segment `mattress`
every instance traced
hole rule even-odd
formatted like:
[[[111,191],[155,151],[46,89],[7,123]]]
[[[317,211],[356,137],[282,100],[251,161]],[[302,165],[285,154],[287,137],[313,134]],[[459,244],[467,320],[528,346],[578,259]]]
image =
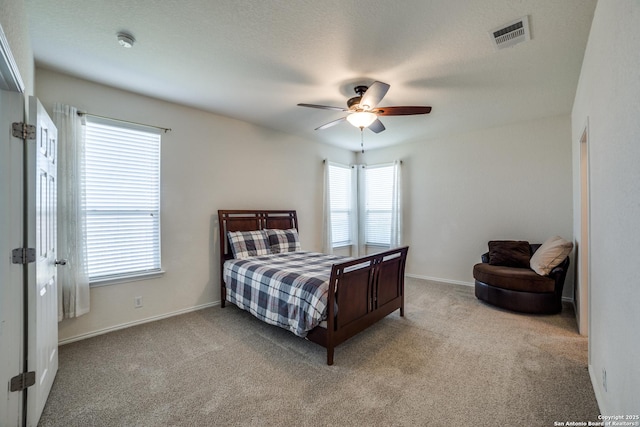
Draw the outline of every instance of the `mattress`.
[[[321,324],[326,317],[328,287],[332,266],[347,259],[339,256],[303,251],[289,252],[225,261],[223,275],[226,286],[226,300],[247,311],[264,322],[284,328],[303,338],[312,329]]]

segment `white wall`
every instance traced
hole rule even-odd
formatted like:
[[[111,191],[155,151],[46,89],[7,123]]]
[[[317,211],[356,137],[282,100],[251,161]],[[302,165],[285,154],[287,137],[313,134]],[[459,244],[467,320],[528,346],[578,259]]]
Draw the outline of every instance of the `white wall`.
[[[76,319],[65,320],[59,325],[60,341],[148,318],[176,312],[219,301],[219,270],[217,209],[296,209],[298,213],[302,248],[321,251],[323,158],[345,163],[354,162],[354,153],[337,148],[312,142],[206,112],[129,93],[43,69],[36,69],[36,93],[49,112],[54,102],[70,104],[91,113],[132,121],[172,128],[171,132],[163,135],[161,163],[162,262],[166,273],[162,278],[91,288],[91,312]],[[134,296],[143,296],[144,308],[133,309]]]
[[[0,0],[0,23],[11,48],[14,59],[19,69],[21,77],[25,86],[25,95],[33,95],[34,81],[34,61],[28,29],[28,22],[24,0]]]
[[[487,251],[487,241],[499,239],[514,239],[540,243],[552,235],[560,235],[567,239],[572,240],[572,201],[570,120],[568,115],[537,120],[371,151],[360,156],[364,163],[373,164],[399,159],[403,161],[403,177],[404,238],[409,247],[407,274],[438,280],[472,285],[472,266],[480,261],[481,254]],[[572,276],[568,276],[565,285],[565,296],[572,296]]]
[[[640,253],[640,81],[637,74],[640,67],[640,3],[636,0],[600,0],[597,5],[587,46],[572,114],[573,155],[575,164],[579,164],[579,142],[587,117],[589,124],[590,192],[590,324],[589,333],[590,373],[600,408],[604,415],[640,414],[640,308],[640,270],[638,264]],[[574,169],[575,206],[579,207],[579,168]],[[574,211],[574,229],[578,237],[580,228],[580,211]],[[603,373],[606,369],[606,388]]]

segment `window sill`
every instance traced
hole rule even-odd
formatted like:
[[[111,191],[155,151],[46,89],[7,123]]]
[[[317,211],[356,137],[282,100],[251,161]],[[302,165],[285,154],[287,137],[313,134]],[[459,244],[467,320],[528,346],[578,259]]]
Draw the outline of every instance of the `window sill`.
[[[352,246],[352,243],[340,243],[342,244],[333,245],[332,247],[333,249],[349,247]]]
[[[146,273],[135,274],[99,279],[90,282],[90,287],[97,287],[106,286],[136,281],[147,280],[157,278],[163,276],[165,272],[164,270],[155,271]]]

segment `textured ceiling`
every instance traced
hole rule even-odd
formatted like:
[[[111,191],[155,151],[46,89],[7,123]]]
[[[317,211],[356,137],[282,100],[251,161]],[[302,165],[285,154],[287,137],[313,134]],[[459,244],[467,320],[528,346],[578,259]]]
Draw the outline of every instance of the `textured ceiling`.
[[[380,80],[392,86],[380,105],[429,105],[434,108],[430,116],[382,117],[387,130],[378,134],[366,130],[365,145],[369,149],[570,112],[596,0],[321,0],[94,0],[26,0],[36,65],[130,91],[194,107],[357,151],[361,132],[346,122],[325,130],[313,131],[315,127],[345,115],[339,112],[296,107],[297,102],[345,107],[355,85]],[[487,31],[529,14],[532,41],[495,51]],[[117,44],[116,33],[125,29],[137,39],[133,49],[124,49]]]

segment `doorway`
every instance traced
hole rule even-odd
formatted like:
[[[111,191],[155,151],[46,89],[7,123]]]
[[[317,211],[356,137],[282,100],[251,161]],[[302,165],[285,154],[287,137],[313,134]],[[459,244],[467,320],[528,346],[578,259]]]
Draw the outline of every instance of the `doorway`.
[[[0,426],[17,426],[23,424],[23,408],[26,393],[10,391],[10,379],[24,371],[24,323],[23,300],[24,268],[12,262],[13,249],[22,247],[24,238],[23,217],[23,145],[21,140],[12,136],[11,128],[13,123],[23,121],[25,116],[25,87],[1,26],[0,27],[0,199],[0,251],[1,255],[0,270],[0,358],[1,362],[0,367]]]
[[[40,104],[33,96],[29,100],[29,108],[25,108],[25,88],[3,31],[0,25],[0,200],[0,312],[0,426],[33,426],[37,424],[57,370],[57,281],[55,256],[56,250],[56,214],[57,130]]]
[[[2,261],[0,265],[0,358],[0,379],[3,385],[0,389],[0,426],[22,425],[21,411],[24,397],[22,393],[10,391],[8,385],[10,379],[24,370],[23,335],[23,283],[24,271],[22,266],[10,263],[12,249],[21,247],[23,243],[22,206],[23,148],[20,140],[11,136],[10,131],[2,131],[0,135],[0,197],[2,201],[0,211],[0,250],[2,254]],[[24,120],[24,97],[22,93],[0,89],[0,128],[9,129],[13,122]]]

